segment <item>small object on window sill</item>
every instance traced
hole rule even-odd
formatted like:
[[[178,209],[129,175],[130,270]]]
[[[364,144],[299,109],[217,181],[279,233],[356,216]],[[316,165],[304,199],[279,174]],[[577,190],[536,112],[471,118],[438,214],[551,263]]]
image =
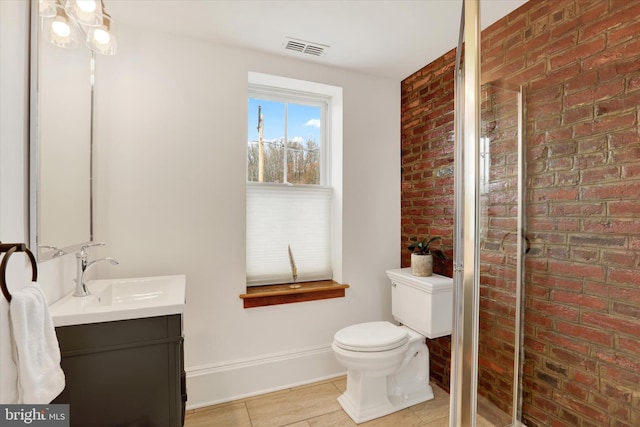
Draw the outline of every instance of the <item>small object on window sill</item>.
[[[290,245],[288,245],[288,252],[291,268],[293,280],[294,284],[297,280],[297,269],[293,255]]]
[[[244,308],[249,308],[265,306],[335,298],[340,298],[345,296],[345,289],[350,287],[348,284],[340,284],[331,280],[323,280],[325,281],[305,282],[301,282],[294,284],[285,284],[248,287],[246,293],[239,296],[243,300]]]

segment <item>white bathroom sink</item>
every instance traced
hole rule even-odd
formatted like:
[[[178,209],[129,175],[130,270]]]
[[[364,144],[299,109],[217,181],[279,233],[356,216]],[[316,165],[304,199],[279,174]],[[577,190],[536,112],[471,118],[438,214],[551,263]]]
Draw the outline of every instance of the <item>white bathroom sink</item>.
[[[55,326],[63,326],[113,321],[184,313],[186,275],[172,275],[170,276],[142,277],[138,278],[92,280],[86,283],[91,295],[84,297],[74,297],[71,293],[53,304],[49,308]]]

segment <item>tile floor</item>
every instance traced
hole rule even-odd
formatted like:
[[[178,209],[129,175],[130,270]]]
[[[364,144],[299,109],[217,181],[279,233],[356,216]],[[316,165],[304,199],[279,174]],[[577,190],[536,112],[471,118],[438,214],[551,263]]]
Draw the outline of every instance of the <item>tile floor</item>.
[[[346,376],[329,380],[217,405],[187,411],[185,426],[190,427],[348,427],[357,426],[342,409],[337,401],[338,396],[343,393],[346,387]],[[368,427],[448,427],[449,409],[449,395],[437,386],[433,386],[435,398],[432,400],[359,425]],[[496,425],[479,416],[477,427],[487,427]]]

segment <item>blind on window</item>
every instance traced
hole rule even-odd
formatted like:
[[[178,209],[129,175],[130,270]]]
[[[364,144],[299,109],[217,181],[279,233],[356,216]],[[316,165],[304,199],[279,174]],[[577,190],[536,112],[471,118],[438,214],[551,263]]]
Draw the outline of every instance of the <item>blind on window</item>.
[[[252,286],[293,282],[288,250],[290,245],[297,269],[297,281],[309,281],[332,279],[331,250],[331,210],[332,188],[322,186],[254,183],[248,182],[247,187],[247,223],[246,227],[247,285]]]

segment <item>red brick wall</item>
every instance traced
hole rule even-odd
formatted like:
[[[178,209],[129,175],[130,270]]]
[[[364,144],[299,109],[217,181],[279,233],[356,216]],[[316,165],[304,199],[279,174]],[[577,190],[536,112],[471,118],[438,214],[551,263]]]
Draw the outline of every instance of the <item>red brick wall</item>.
[[[523,420],[530,426],[640,426],[640,126],[640,0],[532,0],[482,33],[482,80],[523,86],[526,97],[526,223],[532,247],[526,261],[524,315],[525,350]],[[453,72],[456,51],[451,51],[402,82],[402,263],[409,266],[407,243],[414,236],[443,236],[443,250],[452,257],[453,201]],[[507,411],[511,402],[495,390],[503,387],[501,379],[493,376],[500,365],[506,365],[498,352],[484,351],[479,391]],[[450,339],[430,340],[432,379],[447,389],[449,380]],[[503,314],[498,306],[492,313],[492,292],[499,290],[498,284],[483,272],[481,305],[482,313],[481,325],[492,327]],[[506,261],[483,251],[483,269],[501,266]],[[451,276],[451,260],[435,267],[436,272]],[[488,209],[489,222],[502,215],[499,211]]]

